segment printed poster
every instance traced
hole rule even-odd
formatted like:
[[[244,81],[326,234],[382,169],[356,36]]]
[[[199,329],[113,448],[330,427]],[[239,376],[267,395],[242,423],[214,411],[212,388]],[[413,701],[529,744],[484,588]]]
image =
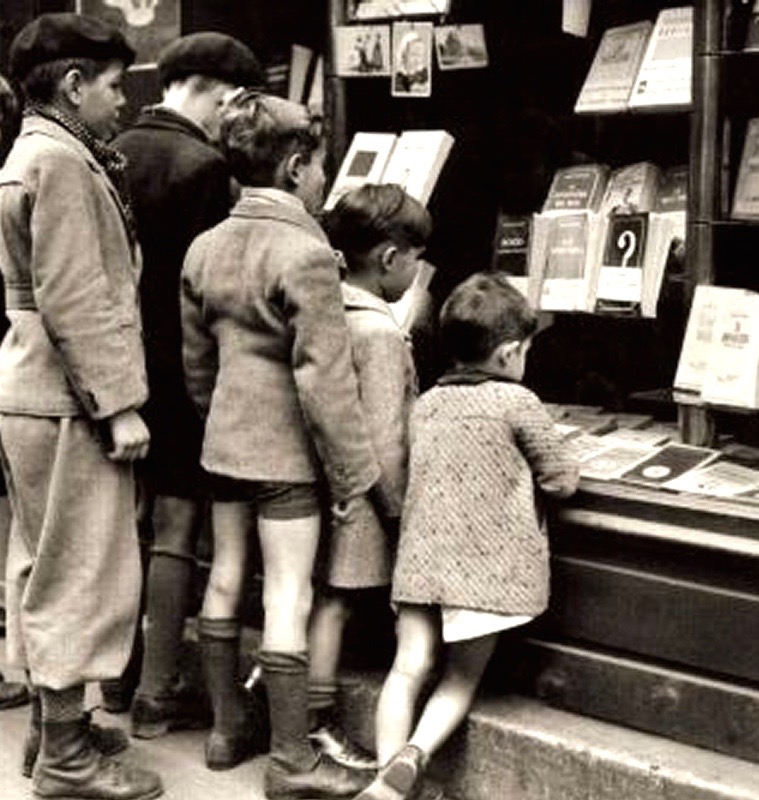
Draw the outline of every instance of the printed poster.
[[[77,0],[77,12],[99,18],[114,25],[122,31],[136,52],[135,66],[155,65],[160,50],[181,35],[180,18],[180,0]]]

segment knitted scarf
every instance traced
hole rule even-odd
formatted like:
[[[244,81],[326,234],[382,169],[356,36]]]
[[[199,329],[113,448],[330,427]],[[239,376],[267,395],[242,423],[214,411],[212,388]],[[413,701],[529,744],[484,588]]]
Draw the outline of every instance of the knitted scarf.
[[[106,173],[117,192],[122,203],[127,231],[132,245],[136,243],[136,225],[126,182],[126,172],[127,160],[125,155],[115,148],[110,146],[96,134],[77,116],[56,105],[48,104],[30,104],[25,108],[24,116],[38,115],[57,123],[86,146]]]

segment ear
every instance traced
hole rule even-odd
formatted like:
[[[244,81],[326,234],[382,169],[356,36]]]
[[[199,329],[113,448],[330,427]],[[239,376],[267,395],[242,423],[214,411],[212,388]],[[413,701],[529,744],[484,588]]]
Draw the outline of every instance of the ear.
[[[388,272],[392,270],[395,257],[398,253],[398,249],[396,245],[390,243],[386,245],[380,245],[384,248],[381,255],[381,264],[383,271]]]
[[[283,176],[290,187],[299,187],[301,180],[301,174],[304,163],[302,154],[296,152],[291,154],[285,161],[283,167]]]
[[[516,341],[507,341],[498,346],[495,352],[495,356],[499,364],[503,366],[508,365],[513,358],[517,355],[522,345],[522,342]]]
[[[76,109],[81,105],[82,87],[84,80],[81,70],[77,68],[72,68],[66,72],[60,81],[59,86],[60,91],[64,96]]]

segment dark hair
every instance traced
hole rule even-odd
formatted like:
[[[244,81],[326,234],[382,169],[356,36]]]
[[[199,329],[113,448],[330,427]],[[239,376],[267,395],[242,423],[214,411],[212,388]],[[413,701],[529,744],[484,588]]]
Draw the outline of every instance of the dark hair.
[[[476,273],[455,288],[444,303],[440,313],[440,333],[444,347],[451,357],[460,363],[476,363],[486,360],[500,344],[505,342],[524,341],[535,333],[537,326],[537,315],[528,305],[524,296],[508,282],[507,276],[497,273]]]
[[[305,163],[309,163],[313,154],[322,144],[322,124],[321,117],[314,115],[304,106],[273,95],[268,95],[252,90],[245,90],[235,95],[222,114],[220,133],[220,141],[234,177],[244,186],[264,187],[273,186],[277,169],[285,159],[296,153],[301,155]]]
[[[13,140],[18,132],[19,120],[20,120],[18,99],[10,83],[0,74],[0,166],[3,163]]]
[[[104,61],[85,58],[65,58],[42,63],[32,68],[23,80],[21,85],[26,99],[32,102],[47,104],[51,102],[55,97],[60,80],[72,69],[80,70],[85,81],[89,82],[108,69],[114,61]]]
[[[425,207],[396,184],[366,184],[343,195],[332,210],[324,217],[324,224],[332,245],[344,254],[349,272],[361,269],[365,257],[376,245],[389,240],[402,249],[425,246],[431,234],[432,222],[430,215]]]

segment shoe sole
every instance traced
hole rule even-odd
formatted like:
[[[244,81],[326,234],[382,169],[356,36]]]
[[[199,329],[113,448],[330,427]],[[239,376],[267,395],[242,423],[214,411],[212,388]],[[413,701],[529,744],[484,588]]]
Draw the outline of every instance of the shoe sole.
[[[129,800],[153,800],[163,795],[165,790],[162,786],[150,792],[129,798]],[[82,800],[80,796],[57,795],[51,797],[33,792],[33,797],[37,800]],[[87,799],[90,800],[99,800],[96,795]]]
[[[406,763],[398,762],[392,764],[372,782],[369,786],[356,796],[354,800],[408,800],[411,796],[417,779],[418,773]]]
[[[0,711],[5,710],[9,710],[15,708],[21,707],[30,703],[30,697],[27,695],[23,695],[18,698],[7,700],[0,702]]]
[[[175,731],[200,730],[207,729],[210,725],[210,721],[196,720],[182,720],[165,721],[152,723],[147,723],[143,722],[136,725],[133,723],[131,727],[131,736],[138,739],[154,739]]]

